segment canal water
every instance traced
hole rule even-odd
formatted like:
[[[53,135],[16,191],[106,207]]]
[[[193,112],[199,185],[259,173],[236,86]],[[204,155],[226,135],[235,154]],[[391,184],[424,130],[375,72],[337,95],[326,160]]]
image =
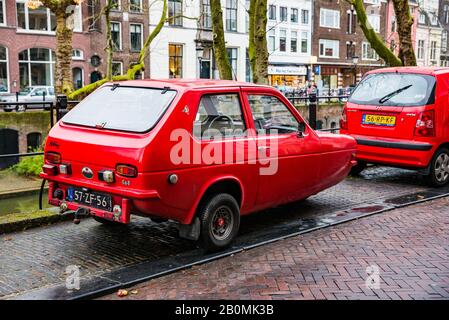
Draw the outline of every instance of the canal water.
[[[12,213],[24,213],[36,211],[40,208],[38,203],[39,199],[39,192],[35,192],[35,193],[2,199],[0,197],[0,216]],[[43,199],[43,208],[48,208],[51,206],[47,202],[47,191],[44,192]]]

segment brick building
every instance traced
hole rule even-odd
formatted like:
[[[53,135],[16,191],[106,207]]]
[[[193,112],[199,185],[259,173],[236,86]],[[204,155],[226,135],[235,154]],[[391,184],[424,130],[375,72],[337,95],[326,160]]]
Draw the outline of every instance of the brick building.
[[[449,0],[439,0],[439,9],[438,13],[440,25],[442,28],[441,40],[440,53],[440,65],[442,66],[449,67],[449,50],[448,43],[449,21]]]
[[[314,65],[315,80],[319,88],[332,88],[347,87],[356,83],[366,71],[384,65],[365,38],[357,22],[357,15],[353,7],[343,0],[314,0],[314,22],[312,48],[312,54],[317,57],[317,61]],[[381,37],[385,40],[386,28],[386,0],[365,0],[366,11],[371,25]]]
[[[54,15],[45,7],[31,9],[26,6],[26,0],[0,0],[0,93],[12,93],[31,85],[54,85],[54,68],[56,43],[55,36],[56,21]],[[105,55],[106,40],[104,19],[97,19],[100,12],[100,4],[93,5],[96,1],[84,1],[81,6],[74,7],[73,22],[73,38],[72,69],[75,88],[79,87],[97,80],[103,76],[106,70]],[[127,69],[130,62],[137,60],[138,53],[148,32],[148,10],[146,1],[140,0],[116,0],[118,4],[118,9],[111,13],[112,28],[115,46],[114,59],[114,73],[119,74]]]

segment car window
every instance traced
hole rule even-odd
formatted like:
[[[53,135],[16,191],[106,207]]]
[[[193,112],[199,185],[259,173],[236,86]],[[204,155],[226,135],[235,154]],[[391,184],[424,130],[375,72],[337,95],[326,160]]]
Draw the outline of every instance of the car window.
[[[34,90],[31,94],[31,96],[43,96],[45,92],[46,95],[46,89],[44,88],[38,88]]]
[[[194,120],[193,133],[196,138],[203,139],[209,139],[221,137],[243,136],[246,128],[242,112],[239,96],[237,93],[231,93],[227,94],[215,94],[203,96],[200,101],[198,111]]]
[[[259,135],[264,134],[289,133],[298,131],[298,122],[285,104],[276,97],[267,95],[248,95],[248,99],[256,130]]]

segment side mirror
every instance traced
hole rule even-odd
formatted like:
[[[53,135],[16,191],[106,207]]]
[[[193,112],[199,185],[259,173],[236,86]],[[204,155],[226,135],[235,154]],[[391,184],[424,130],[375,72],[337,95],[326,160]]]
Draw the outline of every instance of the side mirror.
[[[298,130],[297,134],[300,138],[304,137],[304,133],[306,129],[306,126],[304,122],[300,122],[299,124],[298,122]]]

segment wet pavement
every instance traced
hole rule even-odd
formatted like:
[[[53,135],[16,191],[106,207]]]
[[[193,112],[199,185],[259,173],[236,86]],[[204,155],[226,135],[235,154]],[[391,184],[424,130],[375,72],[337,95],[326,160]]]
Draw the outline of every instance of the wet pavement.
[[[136,279],[145,274],[161,274],[166,270],[174,271],[188,264],[213,257],[207,256],[192,242],[178,238],[173,224],[169,223],[155,224],[148,219],[133,217],[131,225],[110,227],[99,224],[92,219],[83,220],[79,226],[67,222],[7,235],[0,236],[0,298],[50,298],[70,298],[73,293],[65,289],[66,267],[75,265],[80,267],[82,291],[74,293],[79,295],[125,282],[130,279]],[[417,172],[380,167],[369,168],[360,178],[348,178],[340,184],[304,201],[268,210],[242,218],[240,234],[232,250],[239,251],[250,248],[254,245],[292,234],[295,230],[300,233],[324,226],[336,224],[352,218],[394,208],[415,200],[430,198],[440,195],[444,190],[429,189]]]

